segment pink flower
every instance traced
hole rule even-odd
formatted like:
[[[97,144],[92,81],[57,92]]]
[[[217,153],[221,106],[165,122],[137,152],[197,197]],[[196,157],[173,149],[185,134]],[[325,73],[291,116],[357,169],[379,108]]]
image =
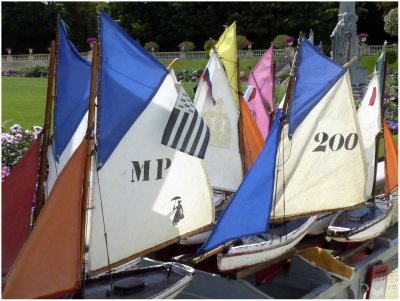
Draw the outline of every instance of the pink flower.
[[[2,180],[3,182],[5,178],[9,176],[10,172],[10,168],[7,166],[3,166],[2,169]]]

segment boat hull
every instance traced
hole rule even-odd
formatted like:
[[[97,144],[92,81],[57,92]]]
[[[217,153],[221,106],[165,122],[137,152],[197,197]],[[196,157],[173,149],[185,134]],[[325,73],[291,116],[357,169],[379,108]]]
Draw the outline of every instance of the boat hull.
[[[195,269],[179,263],[163,263],[163,264],[141,267],[112,274],[113,290],[110,286],[110,278],[107,274],[85,281],[85,291],[84,298],[89,299],[118,298],[119,299],[168,299],[173,298],[177,295],[187,286],[191,283]],[[115,289],[121,281],[134,281],[136,284],[123,291]]]
[[[326,233],[326,231],[331,222],[335,216],[337,214],[332,212],[333,213],[322,214],[324,215],[319,215],[314,223],[312,224],[307,233],[307,235],[318,235],[324,233]]]
[[[312,217],[288,222],[279,226],[279,229],[271,227],[269,233],[262,235],[245,238],[241,240],[242,244],[233,246],[225,253],[219,253],[217,257],[217,263],[219,271],[223,273],[228,273],[247,268],[257,264],[267,262],[279,257],[289,252],[306,235],[308,230],[317,217],[313,215]],[[285,233],[285,227],[293,229]]]
[[[394,204],[391,197],[386,200],[376,200],[370,208],[353,209],[353,210],[344,211],[338,212],[328,228],[327,233],[329,238],[341,242],[360,242],[377,237],[386,231],[390,224]],[[357,216],[358,220],[353,216]]]

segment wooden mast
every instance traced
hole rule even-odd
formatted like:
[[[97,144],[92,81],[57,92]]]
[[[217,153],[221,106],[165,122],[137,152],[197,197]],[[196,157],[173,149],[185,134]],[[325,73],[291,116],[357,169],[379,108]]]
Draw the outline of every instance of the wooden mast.
[[[37,219],[44,204],[45,200],[44,182],[46,174],[47,168],[46,164],[47,160],[47,150],[50,133],[51,121],[52,109],[53,93],[55,77],[56,51],[56,42],[52,40],[50,48],[50,59],[48,71],[48,76],[47,95],[45,111],[45,117],[43,129],[43,133],[40,158],[39,176],[38,181],[38,187],[36,195],[37,196],[36,209],[33,215],[33,224],[35,224]],[[58,30],[60,21],[58,17],[57,24],[57,41],[58,39]]]
[[[300,59],[300,48],[304,34],[303,32],[300,32],[298,43],[294,57],[291,70],[290,75],[287,91],[284,102],[283,107],[283,112],[285,115],[289,115],[290,111],[291,104],[293,99],[293,95],[295,82],[297,76],[299,57]]]
[[[95,105],[96,107],[95,101],[97,93],[96,89],[97,85],[98,64],[99,60],[98,51],[98,43],[95,41],[92,50],[92,66],[91,73],[90,94],[89,99],[88,122],[86,135],[85,139],[89,140],[88,141],[88,147],[86,157],[83,185],[81,219],[82,223],[81,236],[81,256],[82,260],[81,289],[82,297],[84,293],[85,273],[85,263],[84,258],[85,252],[86,234],[85,236],[86,228],[86,215],[88,206],[90,191],[90,183],[92,164],[92,157],[94,142],[94,127]]]

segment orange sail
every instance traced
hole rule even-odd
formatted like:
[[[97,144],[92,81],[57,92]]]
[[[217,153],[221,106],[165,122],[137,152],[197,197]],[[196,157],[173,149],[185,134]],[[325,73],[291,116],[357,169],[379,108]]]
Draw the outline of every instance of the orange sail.
[[[81,214],[83,179],[85,162],[88,145],[86,140],[81,144],[63,170],[57,179],[50,195],[38,219],[34,229],[19,254],[9,272],[3,287],[2,298],[53,298],[72,293],[79,288],[81,276],[81,265],[82,261],[81,254]]]
[[[264,146],[265,142],[257,125],[250,111],[243,98],[241,98],[240,101],[241,116],[242,132],[242,138],[243,142],[242,149],[244,157],[244,168],[245,174],[249,170],[256,160]]]
[[[397,148],[395,143],[391,132],[386,122],[383,122],[384,125],[383,130],[384,134],[385,156],[385,194],[387,195],[394,191],[398,186],[398,155]]]
[[[11,266],[29,235],[31,209],[36,186],[41,139],[39,136],[2,184],[2,275],[7,274]]]

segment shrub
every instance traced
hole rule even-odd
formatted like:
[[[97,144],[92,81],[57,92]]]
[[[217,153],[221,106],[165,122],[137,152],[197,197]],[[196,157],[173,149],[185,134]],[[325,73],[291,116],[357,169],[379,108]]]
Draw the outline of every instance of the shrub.
[[[397,52],[393,49],[388,49],[386,50],[387,58],[387,63],[390,65],[394,64],[397,60]],[[383,51],[379,51],[376,55],[376,61],[379,58],[382,52]]]
[[[155,51],[155,52],[159,51],[159,46],[156,42],[150,41],[152,42],[147,42],[144,46],[144,48],[148,51]]]
[[[48,66],[42,66],[36,65],[36,66],[24,68],[22,71],[23,76],[28,77],[47,77],[48,75]]]
[[[288,46],[287,41],[287,40],[289,37],[289,35],[284,34],[282,35],[278,35],[274,38],[273,42],[274,48],[286,48]]]
[[[195,46],[193,42],[188,41],[185,41],[181,42],[178,46],[179,50],[185,52],[189,52],[194,50],[195,48]]]
[[[398,34],[398,8],[393,8],[395,9],[390,10],[386,16],[385,14],[384,21],[384,31],[392,36],[397,36]]]
[[[42,130],[42,127],[34,126],[32,131],[28,130],[24,131],[20,125],[14,124],[9,130],[8,132],[4,132],[4,130],[2,127],[2,182],[6,176],[7,177],[12,169],[16,166],[19,161],[29,148]]]
[[[12,68],[9,68],[5,69],[3,72],[2,70],[2,75],[5,76],[18,76],[18,74],[17,70],[16,70]]]
[[[248,39],[245,36],[241,35],[237,35],[236,40],[237,38],[237,49],[240,50],[246,49],[249,43]]]
[[[203,72],[203,69],[201,68],[196,68],[192,69],[182,69],[178,71],[176,71],[176,76],[178,80],[178,81],[189,82],[197,82]]]

